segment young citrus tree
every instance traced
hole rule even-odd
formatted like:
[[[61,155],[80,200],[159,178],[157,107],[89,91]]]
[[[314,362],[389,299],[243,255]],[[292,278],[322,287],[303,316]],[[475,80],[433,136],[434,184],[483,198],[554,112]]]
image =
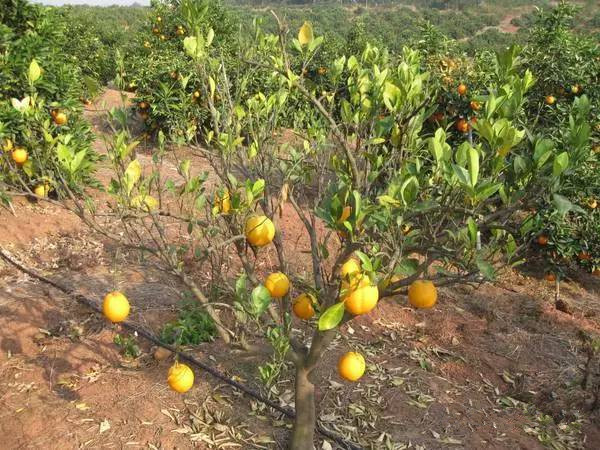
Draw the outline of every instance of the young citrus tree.
[[[478,120],[469,130],[441,129],[429,133],[423,123],[436,110],[434,84],[421,68],[420,53],[407,49],[395,57],[368,44],[360,55],[341,56],[328,61],[326,74],[335,91],[318,91],[303,71],[324,43],[307,22],[292,36],[281,23],[278,34],[266,34],[259,29],[237,50],[248,69],[232,85],[215,40],[219,39],[214,30],[194,20],[194,0],[181,2],[189,35],[182,42],[206,100],[209,118],[193,150],[211,164],[214,175],[198,173],[189,160],[178,161],[177,176],[165,176],[166,154],[162,142],[150,168],[143,168],[126,133],[119,134],[109,150],[115,176],[108,189],[114,195],[110,226],[103,226],[96,211],[80,207],[79,215],[100,232],[142,252],[146,262],[177,275],[212,316],[224,341],[252,351],[261,350],[265,335],[277,330],[276,346],[294,366],[296,416],[289,448],[312,450],[317,417],[316,388],[323,386],[314,371],[335,336],[355,317],[372,312],[381,300],[406,295],[413,308],[432,308],[437,302],[439,286],[494,279],[497,268],[517,262],[529,244],[528,230],[522,226],[530,207],[541,198],[549,198],[562,186],[564,173],[570,168],[569,147],[557,147],[545,136],[538,135],[525,111],[527,94],[535,82],[530,72],[521,70],[518,47],[497,55],[490,83],[480,95],[481,109]],[[284,207],[293,209],[310,245],[311,272],[303,275],[286,242],[286,232],[278,221]],[[364,356],[349,349],[338,361],[340,377],[356,383],[366,371]],[[291,133],[282,133],[280,118],[293,113],[287,101],[293,95],[304,100],[302,119]],[[169,384],[180,393],[190,388],[194,375],[179,363],[169,373]],[[255,73],[267,70],[276,89],[268,93],[248,89]],[[110,295],[107,315],[121,320],[128,307],[119,295]],[[257,269],[271,251],[277,261],[270,274]]]

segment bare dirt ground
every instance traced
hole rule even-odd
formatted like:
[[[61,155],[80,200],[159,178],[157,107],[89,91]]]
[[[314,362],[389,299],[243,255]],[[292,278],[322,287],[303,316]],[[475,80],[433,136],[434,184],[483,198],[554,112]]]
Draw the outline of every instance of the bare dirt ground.
[[[583,408],[585,395],[580,386],[586,360],[581,339],[585,333],[596,337],[600,331],[600,279],[581,272],[561,285],[562,295],[571,307],[567,314],[554,307],[554,286],[543,280],[541,272],[532,267],[527,271],[505,273],[495,284],[442,290],[438,306],[430,311],[414,311],[403,298],[383,302],[372,313],[349,323],[323,359],[316,377],[324,381],[319,390],[319,416],[324,425],[367,448],[396,449],[477,449],[600,448],[598,420]],[[122,330],[67,297],[0,262],[0,444],[1,449],[132,448],[284,448],[289,421],[196,369],[196,386],[184,396],[170,392],[164,379],[171,360],[155,361],[149,343],[138,340],[144,354],[133,361],[122,356],[112,338]],[[98,303],[105,292],[118,286],[132,301],[132,320],[155,332],[174,315],[184,288],[167,275],[140,267],[120,254],[116,270],[114,248],[87,230],[76,218],[54,206],[15,201],[16,216],[0,210],[0,244],[29,266],[54,279],[76,287]],[[260,390],[255,361],[230,352],[217,341],[192,349],[193,354]],[[287,253],[297,254],[295,271],[308,270],[306,238],[290,211],[285,209],[279,224],[284,233]],[[357,385],[343,382],[336,373],[336,358],[347,349],[360,349],[368,361],[367,373]],[[288,370],[270,393],[284,406],[293,402],[290,375]],[[110,90],[91,108],[100,110],[120,103],[118,94]],[[106,132],[99,111],[87,112],[99,135]],[[265,271],[275,262],[267,257],[262,264]],[[106,183],[106,170],[98,175]],[[296,323],[300,333],[307,325]],[[318,448],[330,448],[320,440]]]

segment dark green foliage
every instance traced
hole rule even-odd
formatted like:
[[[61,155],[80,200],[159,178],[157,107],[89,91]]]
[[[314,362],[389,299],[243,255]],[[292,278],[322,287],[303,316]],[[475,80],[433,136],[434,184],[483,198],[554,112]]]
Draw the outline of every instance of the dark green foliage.
[[[197,304],[192,301],[186,301],[179,310],[177,319],[166,324],[161,331],[160,336],[161,341],[167,344],[180,346],[197,345],[203,342],[208,342],[213,340],[217,332],[215,324],[208,314],[203,311]]]

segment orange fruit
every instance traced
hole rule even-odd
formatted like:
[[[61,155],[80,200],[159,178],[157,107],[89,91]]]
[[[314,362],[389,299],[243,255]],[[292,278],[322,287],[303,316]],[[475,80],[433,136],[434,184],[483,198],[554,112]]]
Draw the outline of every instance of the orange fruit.
[[[12,152],[12,157],[15,163],[19,165],[23,164],[27,161],[28,157],[28,153],[25,149],[21,148],[15,148]]]
[[[462,83],[458,85],[457,91],[459,95],[464,96],[467,92],[467,86],[464,84]]]
[[[364,277],[369,284],[365,286],[360,286],[351,292],[344,300],[346,310],[354,315],[366,314],[373,310],[377,304],[379,296],[379,291],[377,286],[373,286],[368,282],[368,278]]]
[[[259,247],[267,245],[273,240],[275,233],[275,227],[271,220],[265,216],[260,216],[256,215],[247,219],[245,226],[245,233],[247,240],[251,245]]]
[[[54,117],[54,123],[59,126],[65,125],[66,124],[68,120],[67,115],[63,112],[58,112]]]
[[[471,101],[470,104],[470,108],[474,111],[479,111],[481,108],[481,104],[477,101]]]
[[[462,133],[467,133],[469,129],[469,124],[463,117],[456,122],[456,129]]]
[[[548,105],[552,105],[556,102],[556,98],[552,95],[549,95],[545,97],[545,103]]]
[[[200,93],[200,92],[196,90],[196,91],[193,92],[193,97],[195,98],[199,98],[201,94]]]
[[[313,296],[309,293],[300,294],[294,301],[292,309],[295,315],[301,319],[308,320],[315,315],[315,311],[313,305],[315,300]]]
[[[125,295],[118,291],[114,291],[107,294],[104,298],[102,307],[104,315],[112,322],[115,323],[124,321],[128,316],[130,309],[129,303]]]
[[[354,382],[360,379],[363,375],[365,371],[366,365],[364,357],[360,353],[354,352],[347,352],[338,360],[338,372],[340,376],[346,380]]]
[[[47,184],[40,184],[34,188],[34,194],[39,197],[45,197],[48,195],[50,188],[51,187]]]
[[[588,253],[584,251],[581,251],[578,255],[578,259],[582,261],[586,261],[591,259],[591,255]]]
[[[539,235],[537,239],[537,243],[541,246],[545,246],[547,245],[549,241],[547,236],[543,235]]]
[[[289,292],[290,284],[288,277],[284,273],[280,272],[276,272],[270,274],[265,281],[265,286],[270,293],[272,297],[277,298],[282,298]]]
[[[144,110],[148,108],[149,106],[149,105],[146,101],[142,101],[138,104],[139,108],[139,109]]]
[[[589,199],[587,203],[590,209],[596,209],[598,205],[597,200],[595,199]]]
[[[556,281],[556,275],[553,273],[546,273],[544,277],[546,281],[552,282]]]
[[[354,258],[350,258],[343,264],[340,270],[340,274],[342,278],[347,279],[348,277],[356,275],[361,273],[361,266],[358,260]]]
[[[408,294],[408,298],[411,305],[416,308],[427,309],[431,308],[437,303],[437,290],[434,284],[428,280],[416,280],[409,285]]]
[[[149,41],[145,41],[144,43],[144,47],[146,48],[150,48],[151,46],[150,42]]]
[[[179,393],[184,393],[188,391],[193,386],[194,380],[194,374],[191,368],[185,364],[177,362],[169,368],[168,374],[167,381],[171,389]]]

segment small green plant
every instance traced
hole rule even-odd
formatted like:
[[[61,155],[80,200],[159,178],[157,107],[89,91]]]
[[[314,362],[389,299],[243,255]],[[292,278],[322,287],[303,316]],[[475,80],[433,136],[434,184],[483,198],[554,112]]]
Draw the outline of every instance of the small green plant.
[[[280,327],[275,327],[267,329],[267,337],[274,350],[271,360],[263,365],[258,367],[259,373],[261,380],[267,387],[271,387],[279,377],[286,364],[286,356],[290,347],[289,339],[288,338]]]
[[[162,342],[172,345],[182,346],[193,345],[198,345],[203,342],[208,342],[213,340],[217,332],[214,322],[209,315],[205,312],[196,304],[190,301],[186,301],[181,308],[177,319],[166,324],[163,328],[161,332],[160,338]]]
[[[140,356],[141,352],[137,340],[137,336],[125,335],[116,334],[113,340],[115,344],[119,347],[122,355],[127,358],[134,359]]]

